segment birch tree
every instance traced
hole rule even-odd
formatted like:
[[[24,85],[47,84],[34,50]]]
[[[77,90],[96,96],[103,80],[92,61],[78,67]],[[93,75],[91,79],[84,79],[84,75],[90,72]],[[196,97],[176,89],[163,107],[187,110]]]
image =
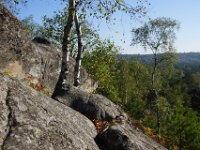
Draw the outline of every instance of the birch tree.
[[[69,48],[70,44],[70,35],[72,28],[74,20],[74,19],[76,12],[75,4],[75,0],[69,0],[68,3],[68,18],[66,26],[64,28],[63,40],[62,45],[62,59],[61,70],[59,78],[53,94],[53,97],[60,92],[60,89],[66,90],[68,85],[67,84],[67,78],[69,71],[69,60],[70,52]]]
[[[126,4],[124,0],[115,0],[117,1],[109,0],[97,0],[99,1],[93,0],[69,0],[68,3],[68,12],[69,14],[67,24],[64,30],[64,34],[62,46],[62,62],[61,71],[58,82],[55,89],[54,95],[61,89],[67,89],[67,84],[66,80],[68,75],[69,67],[69,47],[70,43],[69,39],[71,30],[73,23],[75,23],[76,30],[78,38],[78,53],[76,58],[76,62],[74,74],[74,86],[78,86],[80,83],[80,71],[81,61],[84,49],[84,44],[83,46],[82,38],[81,25],[79,21],[79,16],[86,18],[88,14],[98,19],[104,19],[109,20],[112,14],[114,14],[117,10],[132,14],[134,16],[137,14],[141,14],[144,12],[144,8],[142,5],[133,7],[130,5]]]
[[[153,54],[153,66],[151,74],[151,86],[149,99],[155,103],[155,108],[157,119],[157,130],[159,133],[160,129],[160,114],[159,109],[157,103],[158,94],[158,90],[155,84],[158,66],[164,62],[165,62],[171,58],[169,57],[163,57],[163,55],[160,55],[167,52],[168,54],[174,52],[174,46],[173,46],[175,38],[176,38],[175,33],[176,29],[180,28],[176,20],[173,20],[169,18],[156,18],[158,19],[151,20],[147,23],[146,23],[141,27],[132,29],[133,36],[132,41],[132,45],[136,45],[138,44],[147,49],[147,48],[151,50]],[[167,55],[165,56],[169,56],[171,55]]]
[[[155,91],[155,74],[156,76],[158,66],[164,62],[171,58],[170,57],[166,57],[164,56],[166,55],[160,55],[164,53],[170,54],[168,53],[174,53],[175,51],[173,44],[176,37],[175,36],[175,32],[179,27],[179,26],[176,20],[173,20],[169,18],[156,18],[158,19],[151,20],[147,23],[144,24],[144,26],[138,28],[134,28],[132,31],[133,35],[132,41],[132,45],[140,45],[145,48],[143,49],[148,49],[152,51],[153,57],[153,67],[151,75],[151,89]],[[169,54],[165,56],[170,56]]]
[[[74,71],[74,86],[76,86],[80,85],[80,72],[81,62],[84,50],[82,39],[82,32],[81,27],[78,16],[78,15],[76,11],[75,18],[75,23],[78,39],[78,51],[76,59],[76,63]]]

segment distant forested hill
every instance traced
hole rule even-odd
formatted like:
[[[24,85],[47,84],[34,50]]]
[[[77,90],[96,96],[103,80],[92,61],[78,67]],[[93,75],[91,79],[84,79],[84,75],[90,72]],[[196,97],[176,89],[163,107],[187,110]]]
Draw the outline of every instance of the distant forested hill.
[[[199,71],[200,73],[200,53],[196,53],[193,52],[189,53],[177,53],[177,62],[175,66],[177,66],[175,67],[183,70],[187,72],[195,72]],[[142,63],[151,65],[152,61],[152,59],[153,55],[149,54],[143,55],[126,54],[120,54],[118,59],[125,58],[130,61],[132,57],[137,57],[140,62]]]

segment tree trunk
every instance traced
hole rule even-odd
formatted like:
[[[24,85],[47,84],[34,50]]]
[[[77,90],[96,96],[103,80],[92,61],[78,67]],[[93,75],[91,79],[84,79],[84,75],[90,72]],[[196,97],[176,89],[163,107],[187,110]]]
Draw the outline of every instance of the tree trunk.
[[[155,52],[154,56],[153,60],[154,58],[154,62],[153,69],[151,79],[151,84],[152,90],[155,90],[155,75],[157,67],[157,55]]]
[[[76,11],[75,18],[75,22],[76,30],[78,38],[78,51],[76,59],[76,63],[74,71],[74,86],[79,86],[80,84],[80,70],[82,58],[84,49],[82,39],[82,33],[81,26],[79,21],[77,12]]]
[[[128,93],[126,88],[125,102],[126,105],[128,102]]]
[[[52,96],[53,97],[58,94],[59,91],[61,90],[65,90],[67,86],[67,78],[69,70],[69,57],[70,53],[69,49],[70,41],[70,35],[74,20],[75,12],[75,0],[69,0],[69,5],[68,12],[69,14],[66,26],[65,25],[64,32],[62,46],[62,62],[60,75],[58,81],[56,85],[56,87]]]
[[[157,133],[160,134],[160,112],[158,106],[155,107],[157,107],[156,110],[157,124]]]
[[[157,96],[158,98],[157,89],[155,87],[155,77],[157,66],[157,53],[154,53],[154,64],[152,74],[152,84],[151,82],[152,86],[151,84],[152,88],[151,86],[152,90],[151,88],[152,95],[153,97],[152,96],[152,101],[155,101],[156,102],[156,106],[157,104]],[[160,112],[158,106],[157,105],[156,107],[156,112],[157,126],[157,131],[159,135],[160,133]]]

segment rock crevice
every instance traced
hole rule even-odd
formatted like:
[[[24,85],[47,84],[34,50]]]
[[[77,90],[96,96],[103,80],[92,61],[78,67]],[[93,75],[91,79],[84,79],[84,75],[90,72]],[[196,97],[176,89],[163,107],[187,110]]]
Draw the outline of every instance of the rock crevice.
[[[1,139],[3,136],[1,147],[2,150],[13,149],[20,150],[24,149],[53,150],[58,150],[65,149],[72,150],[89,149],[98,150],[98,147],[95,142],[94,138],[97,134],[94,126],[91,121],[84,116],[68,107],[38,92],[33,89],[22,84],[20,82],[5,75],[0,74],[0,89],[5,89],[0,91],[0,105],[2,114],[6,117],[0,116],[0,129]],[[3,87],[9,87],[9,92]]]
[[[14,129],[15,128],[16,128],[18,124],[16,119],[15,116],[14,112],[13,112],[11,104],[11,100],[10,95],[11,91],[12,90],[8,89],[7,94],[5,99],[5,103],[7,108],[8,113],[7,118],[7,123],[6,127],[7,127],[6,131],[6,135],[4,136],[2,146],[1,145],[2,149],[2,150],[6,149],[5,148],[6,143],[10,136],[11,136]]]
[[[7,127],[6,132],[7,132],[3,139],[1,147],[2,147],[2,150],[4,150],[4,146],[7,139],[11,134],[11,130],[12,124],[10,123],[14,121],[11,120],[13,120],[12,115],[12,110],[9,104],[9,95],[10,91],[9,89],[6,93],[6,95],[5,102],[7,103],[5,103],[7,107],[8,112],[7,121],[7,126],[6,124]]]

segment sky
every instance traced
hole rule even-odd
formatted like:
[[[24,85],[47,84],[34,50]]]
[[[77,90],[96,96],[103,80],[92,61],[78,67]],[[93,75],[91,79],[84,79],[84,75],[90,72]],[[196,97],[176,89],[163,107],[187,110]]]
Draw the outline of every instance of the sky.
[[[147,16],[151,18],[164,17],[169,17],[177,20],[180,24],[180,28],[176,35],[177,35],[177,39],[175,45],[177,52],[200,52],[200,0],[148,0],[151,5],[147,5]],[[124,14],[118,13],[113,16],[118,20],[107,23],[103,20],[90,20],[90,22],[94,28],[99,27],[99,33],[102,38],[108,38],[115,42],[116,45],[121,47],[121,53],[133,54],[152,53],[149,50],[145,51],[141,47],[137,46],[130,46],[131,42],[131,32],[132,28],[137,27],[141,25],[146,21],[147,21],[147,17],[139,20],[137,19],[132,19]],[[42,16],[46,15],[50,17],[52,16],[54,11],[59,10],[63,10],[61,9],[65,6],[60,4],[59,0],[28,0],[27,6],[20,6],[20,12],[17,18],[23,18],[29,15],[33,15],[34,21],[42,25]],[[134,3],[132,2],[136,0],[126,0],[129,4]]]

